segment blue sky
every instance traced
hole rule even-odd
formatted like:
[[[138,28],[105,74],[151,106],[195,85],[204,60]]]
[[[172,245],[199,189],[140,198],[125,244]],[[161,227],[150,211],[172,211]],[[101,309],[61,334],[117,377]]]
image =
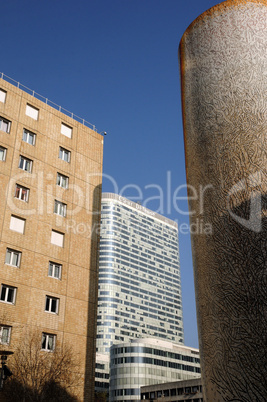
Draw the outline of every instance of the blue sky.
[[[103,191],[118,191],[126,197],[141,201],[149,208],[157,211],[181,224],[188,225],[187,200],[173,203],[172,199],[178,187],[186,184],[178,60],[177,53],[180,40],[186,28],[198,15],[219,2],[215,0],[104,0],[9,0],[1,3],[1,17],[2,49],[0,63],[0,71],[95,125],[99,132],[106,131],[104,146],[104,170]],[[198,347],[191,249],[189,230],[179,234],[185,335],[185,345]],[[183,187],[179,192],[180,197],[187,195]]]

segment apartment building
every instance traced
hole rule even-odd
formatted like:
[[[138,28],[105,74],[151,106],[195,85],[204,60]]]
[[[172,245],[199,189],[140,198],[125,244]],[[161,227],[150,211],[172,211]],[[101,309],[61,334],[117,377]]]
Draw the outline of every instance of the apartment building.
[[[78,357],[83,381],[77,392],[80,401],[93,401],[94,387],[98,262],[98,231],[93,229],[99,225],[101,197],[103,138],[93,127],[89,128],[85,121],[79,121],[49,105],[47,100],[41,101],[35,93],[23,90],[2,75],[0,79],[0,181],[1,185],[0,216],[0,342],[4,348],[13,351],[23,337],[33,329],[39,333],[41,349],[45,352],[50,352],[64,344],[70,345],[74,355]]]

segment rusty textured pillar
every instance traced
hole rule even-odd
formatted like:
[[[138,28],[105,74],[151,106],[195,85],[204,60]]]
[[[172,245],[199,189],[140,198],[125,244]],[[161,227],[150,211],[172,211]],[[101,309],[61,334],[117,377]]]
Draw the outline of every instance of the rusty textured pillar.
[[[190,221],[195,233],[191,235],[192,243],[201,364],[206,402],[227,401],[267,401],[267,365],[266,356],[267,334],[267,276],[266,272],[267,258],[267,138],[266,130],[267,98],[267,0],[228,0],[208,10],[197,18],[186,30],[181,40],[179,52],[180,62],[186,165],[190,213]]]

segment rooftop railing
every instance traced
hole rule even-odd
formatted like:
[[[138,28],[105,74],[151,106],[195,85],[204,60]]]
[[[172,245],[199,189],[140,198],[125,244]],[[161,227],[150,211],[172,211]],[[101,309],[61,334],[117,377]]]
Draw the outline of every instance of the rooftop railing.
[[[72,118],[82,124],[97,132],[95,125],[94,125],[71,112],[67,110],[60,106],[34,91],[24,85],[9,77],[3,73],[0,73],[0,77],[6,81],[29,94],[38,99],[57,110]]]

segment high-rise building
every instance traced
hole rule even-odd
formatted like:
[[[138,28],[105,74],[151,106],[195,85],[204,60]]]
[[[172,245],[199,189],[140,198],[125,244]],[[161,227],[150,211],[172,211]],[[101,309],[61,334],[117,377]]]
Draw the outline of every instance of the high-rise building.
[[[0,177],[1,187],[0,212],[0,307],[0,343],[13,352],[19,343],[33,328],[38,331],[41,349],[45,352],[50,352],[64,344],[71,345],[73,355],[78,357],[83,380],[81,387],[76,390],[80,400],[93,401],[96,326],[98,245],[98,233],[92,230],[98,223],[100,213],[102,168],[103,137],[84,121],[80,122],[51,106],[48,100],[41,101],[40,96],[24,91],[13,85],[2,75],[0,82]]]
[[[178,240],[178,228],[177,223],[117,194],[106,193],[102,194],[99,272],[99,282],[97,328],[97,342],[96,389],[108,388],[108,374],[109,370],[107,356],[112,345],[129,341],[136,338],[152,337],[181,344],[184,342]]]

